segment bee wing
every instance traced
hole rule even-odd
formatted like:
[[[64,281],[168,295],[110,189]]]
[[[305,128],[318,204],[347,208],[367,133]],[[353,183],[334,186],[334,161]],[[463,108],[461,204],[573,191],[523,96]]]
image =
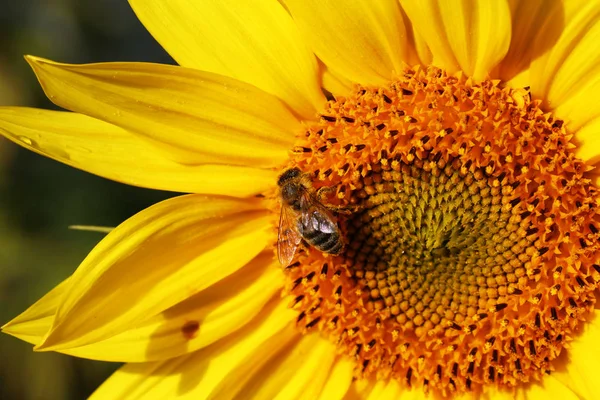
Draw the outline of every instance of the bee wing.
[[[297,220],[292,210],[288,206],[282,205],[281,209],[278,233],[277,250],[279,262],[283,266],[288,266],[292,259],[298,246],[302,239],[297,227]]]
[[[301,221],[302,229],[306,231],[329,233],[338,232],[337,219],[333,214],[333,213],[324,206],[316,199],[308,194],[305,194],[301,199],[303,212],[301,216]]]

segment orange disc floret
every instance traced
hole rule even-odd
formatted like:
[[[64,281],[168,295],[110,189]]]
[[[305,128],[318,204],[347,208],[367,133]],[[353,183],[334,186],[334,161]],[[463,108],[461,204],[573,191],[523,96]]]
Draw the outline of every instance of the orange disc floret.
[[[327,202],[354,212],[338,216],[346,244],[342,255],[330,256],[306,246],[285,270],[287,278],[285,292],[291,296],[291,307],[298,310],[298,327],[303,331],[319,331],[338,345],[339,351],[357,359],[356,375],[398,380],[409,386],[419,385],[447,396],[453,392],[480,391],[491,384],[510,389],[519,383],[540,379],[593,309],[600,275],[598,244],[600,222],[596,190],[585,176],[588,167],[574,156],[572,143],[561,122],[541,110],[539,101],[532,100],[527,88],[518,90],[501,87],[497,81],[474,82],[462,76],[450,76],[436,68],[406,70],[398,80],[382,88],[358,87],[354,95],[330,100],[319,122],[307,127],[294,150],[291,164],[314,176],[314,185],[335,188]]]

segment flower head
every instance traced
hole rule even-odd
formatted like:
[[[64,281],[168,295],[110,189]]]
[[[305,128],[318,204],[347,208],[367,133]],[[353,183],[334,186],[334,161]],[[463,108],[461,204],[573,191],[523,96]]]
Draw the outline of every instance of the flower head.
[[[592,377],[597,362],[595,305],[600,276],[600,221],[594,145],[600,107],[594,101],[598,83],[596,38],[600,30],[600,6],[583,2],[407,2],[265,1],[233,2],[131,1],[140,19],[181,66],[126,63],[71,65],[27,57],[49,98],[72,113],[0,107],[0,132],[24,147],[99,175],[138,186],[194,193],[166,200],[130,218],[106,236],[68,279],[2,329],[36,345],[36,350],[53,350],[87,358],[128,362],[95,393],[96,398],[144,396],[222,398],[396,398],[407,394],[452,397],[463,394],[471,397],[554,394],[592,399],[597,384]],[[277,185],[279,173],[296,167],[304,200],[290,208],[293,259],[281,267],[275,258],[280,213],[287,212]]]

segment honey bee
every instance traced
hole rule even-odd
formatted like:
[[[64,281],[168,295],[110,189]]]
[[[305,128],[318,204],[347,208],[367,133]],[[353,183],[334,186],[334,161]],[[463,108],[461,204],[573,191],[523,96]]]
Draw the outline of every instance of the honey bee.
[[[341,233],[337,223],[337,218],[320,201],[309,175],[296,168],[290,168],[280,175],[278,182],[280,188],[281,208],[277,248],[279,262],[285,266],[289,265],[302,238],[309,244],[322,252],[335,255],[340,254],[344,246]]]

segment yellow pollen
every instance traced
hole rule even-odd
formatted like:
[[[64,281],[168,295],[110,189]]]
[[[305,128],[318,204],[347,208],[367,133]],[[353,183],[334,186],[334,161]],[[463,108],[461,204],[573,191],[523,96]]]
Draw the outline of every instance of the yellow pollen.
[[[600,274],[599,256],[600,220],[596,191],[584,174],[589,168],[576,157],[562,122],[543,112],[526,89],[510,89],[493,80],[479,83],[432,68],[406,70],[399,79],[381,88],[358,87],[353,95],[330,100],[319,121],[309,125],[299,138],[289,165],[312,175],[315,188],[332,188],[321,203],[338,212],[338,221],[346,244],[339,256],[327,255],[308,245],[300,247],[292,264],[284,269],[286,277],[285,294],[291,296],[290,304],[298,313],[297,326],[302,333],[319,332],[356,361],[355,376],[378,380],[396,379],[403,387],[416,387],[445,396],[465,392],[481,393],[492,385],[508,391],[520,384],[541,379],[593,310]]]

